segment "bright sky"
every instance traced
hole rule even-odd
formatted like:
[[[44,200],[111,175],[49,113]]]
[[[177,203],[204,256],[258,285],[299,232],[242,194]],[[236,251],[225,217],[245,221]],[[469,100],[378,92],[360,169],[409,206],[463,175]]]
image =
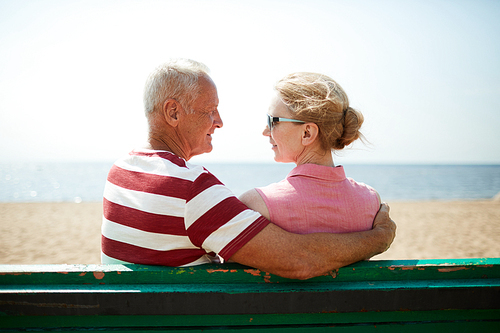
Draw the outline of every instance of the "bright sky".
[[[0,0],[0,162],[34,160],[114,160],[146,140],[146,124],[142,106],[142,91],[145,80],[150,71],[170,57],[187,57],[206,63],[218,88],[223,128],[215,132],[212,153],[193,158],[193,162],[273,162],[269,140],[261,135],[274,83],[286,74],[296,71],[310,71],[324,73],[335,79],[345,90],[353,107],[361,111],[365,117],[363,132],[372,145],[354,145],[354,149],[344,152],[337,163],[500,163],[500,1],[146,1],[68,1],[16,1]]]

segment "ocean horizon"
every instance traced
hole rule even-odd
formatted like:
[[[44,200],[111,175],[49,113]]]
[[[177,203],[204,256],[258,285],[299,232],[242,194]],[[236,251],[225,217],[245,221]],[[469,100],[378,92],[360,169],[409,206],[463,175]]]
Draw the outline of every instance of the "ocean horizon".
[[[470,200],[490,199],[500,192],[500,165],[451,165],[429,164],[416,165],[394,164],[343,164],[347,176],[375,188],[379,193],[383,201]],[[107,174],[113,162],[25,162],[23,163],[0,163],[0,202],[101,202]],[[295,165],[278,163],[206,163],[202,164],[237,195],[255,187],[260,187],[282,180]]]

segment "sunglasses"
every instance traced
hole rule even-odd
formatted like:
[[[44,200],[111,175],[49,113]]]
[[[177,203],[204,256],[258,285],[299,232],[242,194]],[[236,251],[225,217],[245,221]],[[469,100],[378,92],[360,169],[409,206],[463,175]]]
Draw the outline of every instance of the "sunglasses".
[[[267,126],[271,131],[276,124],[276,123],[281,122],[289,122],[302,123],[304,124],[305,122],[300,120],[287,118],[278,117],[274,117],[269,115],[267,115]]]

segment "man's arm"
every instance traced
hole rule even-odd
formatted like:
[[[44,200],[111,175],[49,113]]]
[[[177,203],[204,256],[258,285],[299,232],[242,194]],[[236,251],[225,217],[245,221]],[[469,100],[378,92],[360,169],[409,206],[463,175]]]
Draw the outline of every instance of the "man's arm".
[[[301,235],[290,233],[273,224],[267,226],[232,256],[231,260],[274,274],[284,277],[298,279],[306,279],[321,275],[349,264],[372,257],[387,250],[395,237],[396,226],[389,216],[389,205],[383,204],[375,219],[373,229],[369,231],[341,234],[317,233]]]

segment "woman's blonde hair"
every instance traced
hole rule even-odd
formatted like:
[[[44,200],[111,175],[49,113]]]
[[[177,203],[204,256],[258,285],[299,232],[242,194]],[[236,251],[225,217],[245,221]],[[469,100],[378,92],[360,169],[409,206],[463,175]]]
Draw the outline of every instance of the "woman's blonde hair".
[[[319,137],[323,150],[331,149],[340,150],[362,136],[361,132],[359,131],[364,120],[363,115],[349,106],[348,98],[341,86],[328,76],[316,73],[300,72],[287,75],[277,83],[275,87],[282,101],[293,115],[294,118],[306,122],[314,122],[319,128]]]

